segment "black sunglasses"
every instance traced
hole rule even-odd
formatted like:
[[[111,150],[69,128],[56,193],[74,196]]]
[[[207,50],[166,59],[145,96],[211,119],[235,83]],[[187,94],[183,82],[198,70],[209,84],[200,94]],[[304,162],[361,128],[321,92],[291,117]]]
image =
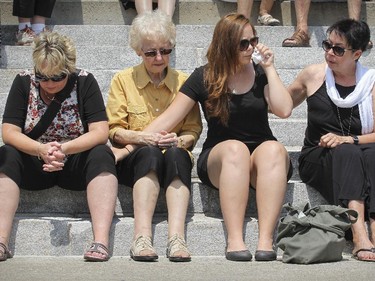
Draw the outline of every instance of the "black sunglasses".
[[[240,48],[239,46],[240,51],[246,51],[248,48],[250,44],[253,48],[258,44],[259,40],[259,37],[253,37],[248,40],[249,39],[242,39],[240,42]]]
[[[148,57],[156,57],[158,53],[159,52],[161,56],[165,55],[169,55],[172,51],[174,49],[166,49],[162,48],[158,50],[157,49],[149,50],[151,51],[146,51],[146,52],[142,50],[145,56]]]
[[[353,50],[355,49],[347,49],[337,46],[333,45],[328,42],[328,40],[323,40],[322,45],[323,50],[327,52],[332,49],[335,55],[340,57],[344,55],[345,51]]]
[[[65,73],[61,73],[61,74],[50,77],[48,77],[39,73],[36,72],[35,75],[35,80],[38,82],[46,82],[50,80],[54,82],[59,82],[63,80],[67,77],[67,74]]]

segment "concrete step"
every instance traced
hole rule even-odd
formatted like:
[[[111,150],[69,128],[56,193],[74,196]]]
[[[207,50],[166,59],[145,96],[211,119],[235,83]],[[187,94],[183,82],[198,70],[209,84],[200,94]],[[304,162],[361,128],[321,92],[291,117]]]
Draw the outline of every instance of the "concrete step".
[[[57,256],[69,256],[82,255],[84,250],[92,240],[91,224],[87,209],[85,192],[70,192],[56,187],[47,191],[29,192],[22,191],[20,205],[14,223],[10,244],[10,248],[16,255]],[[192,191],[192,196],[186,221],[186,235],[190,250],[196,256],[222,256],[224,252],[226,232],[220,212],[219,200],[217,191],[209,188],[203,187],[195,181]],[[129,254],[133,232],[134,222],[132,214],[131,188],[121,187],[116,211],[111,230],[111,250],[114,256],[125,256]],[[301,206],[309,201],[312,206],[325,203],[321,196],[313,189],[299,182],[290,182],[288,186],[285,202],[290,202],[294,205]],[[153,221],[154,243],[156,249],[160,255],[164,255],[167,239],[167,218],[165,210],[165,199],[161,195]],[[256,208],[252,190],[244,227],[245,240],[251,251],[255,252],[258,228],[256,214],[252,215]],[[29,243],[31,236],[33,243]],[[34,205],[33,209],[30,205]]]
[[[33,191],[21,190],[20,202],[17,213],[21,215],[27,214],[41,216],[59,216],[82,217],[87,217],[89,213],[85,191],[78,192],[66,190],[56,186],[50,189],[37,191]],[[217,190],[203,185],[198,178],[193,177],[192,181],[190,201],[188,209],[188,214],[204,214],[209,216],[220,217],[221,213],[219,199],[219,195]],[[323,200],[321,196],[315,191],[298,180],[291,180],[288,184],[285,202],[290,202],[294,204],[299,204],[305,202],[311,202],[315,204]],[[133,213],[132,188],[120,184],[115,212],[119,216],[131,216]],[[163,188],[160,192],[155,212],[155,214],[163,216],[167,214],[167,209],[164,189]],[[250,188],[250,193],[247,210],[246,212],[247,216],[256,217],[257,213],[255,198],[255,191]]]
[[[77,25],[115,25],[122,24],[129,25],[137,13],[134,9],[123,10],[121,3],[117,0],[83,0],[79,1],[65,0],[57,0],[52,16],[48,23],[54,25],[68,24]],[[176,24],[215,24],[221,17],[230,12],[235,12],[237,8],[236,3],[230,3],[218,0],[180,0],[176,2],[176,7],[173,19]],[[348,16],[346,0],[332,0],[328,1],[320,0],[312,0],[309,16],[309,25],[328,25],[337,20]],[[273,16],[279,19],[283,25],[295,25],[295,11],[293,1],[276,1],[271,12]],[[12,15],[12,0],[0,0],[0,14],[3,24],[17,24],[17,18]],[[363,1],[361,13],[361,18],[374,26],[375,20],[373,16],[375,9],[375,5],[374,1]],[[255,0],[252,15],[252,23],[257,24],[256,20],[258,15],[260,0]]]

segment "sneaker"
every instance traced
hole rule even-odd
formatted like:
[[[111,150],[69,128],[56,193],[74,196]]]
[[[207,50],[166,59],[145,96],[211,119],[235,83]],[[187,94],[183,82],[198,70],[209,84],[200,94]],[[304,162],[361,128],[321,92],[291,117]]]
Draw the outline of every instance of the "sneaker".
[[[34,39],[36,36],[34,32],[31,28],[27,27],[22,30],[19,30],[16,35],[16,45],[25,46],[30,46],[34,41]]]
[[[266,15],[260,16],[258,17],[257,22],[262,25],[269,26],[279,26],[281,24],[279,20],[272,17],[271,15],[267,14]]]

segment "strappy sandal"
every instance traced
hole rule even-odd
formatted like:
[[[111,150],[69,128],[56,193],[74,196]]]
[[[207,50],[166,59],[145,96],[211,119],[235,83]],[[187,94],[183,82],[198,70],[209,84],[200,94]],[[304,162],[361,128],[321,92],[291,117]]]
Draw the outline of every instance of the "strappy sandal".
[[[110,257],[108,248],[104,245],[102,243],[94,242],[93,242],[90,247],[86,252],[84,256],[84,259],[87,261],[92,261],[99,262],[108,261]],[[97,256],[92,254],[97,253],[101,255],[103,256]]]
[[[169,239],[167,248],[166,253],[167,259],[168,257],[171,262],[186,262],[191,261],[191,256],[189,251],[188,251],[186,243],[183,237],[178,236],[178,234],[175,234]],[[181,254],[183,253],[184,255]]]
[[[152,244],[152,240],[151,237],[141,235],[137,235],[131,246],[130,253],[131,258],[135,261],[155,261],[159,258]]]
[[[310,47],[310,42],[309,44],[310,39],[309,35],[305,32],[303,30],[299,29],[292,35],[293,36],[284,40],[283,39],[282,46],[285,47]]]
[[[0,263],[1,261],[5,261],[9,258],[12,258],[13,256],[11,252],[9,250],[5,244],[0,242]]]

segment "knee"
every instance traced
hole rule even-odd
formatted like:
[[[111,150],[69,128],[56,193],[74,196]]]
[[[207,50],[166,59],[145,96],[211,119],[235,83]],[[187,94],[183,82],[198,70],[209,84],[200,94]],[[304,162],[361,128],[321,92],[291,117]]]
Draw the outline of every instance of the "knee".
[[[265,157],[270,160],[281,161],[283,161],[289,158],[287,151],[284,146],[284,145],[277,141],[267,141],[263,143],[262,151],[263,150],[269,156]]]
[[[239,141],[232,140],[227,142],[226,142],[224,146],[220,148],[221,152],[223,155],[225,162],[236,163],[241,163],[244,161],[248,162],[250,158],[250,153],[246,145],[243,143]]]

